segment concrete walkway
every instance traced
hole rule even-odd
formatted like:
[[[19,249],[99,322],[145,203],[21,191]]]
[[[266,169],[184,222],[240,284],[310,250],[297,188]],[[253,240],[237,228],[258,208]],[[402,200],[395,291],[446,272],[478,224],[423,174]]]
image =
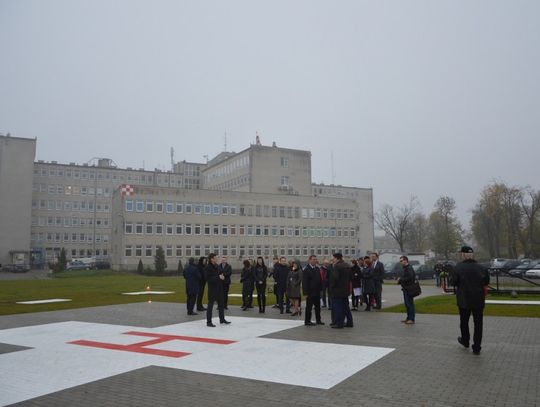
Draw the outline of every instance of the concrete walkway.
[[[206,335],[225,338],[250,331],[249,326],[256,327],[259,320],[278,326],[282,320],[286,327],[259,337],[257,345],[244,354],[246,362],[244,375],[215,374],[149,361],[145,366],[62,390],[44,394],[16,404],[22,406],[193,406],[242,405],[281,406],[287,405],[310,406],[536,406],[540,404],[540,319],[524,318],[486,317],[484,321],[484,341],[481,355],[476,356],[456,343],[459,330],[458,316],[438,315],[417,315],[417,324],[410,326],[401,325],[402,314],[358,311],[354,313],[355,327],[336,331],[326,326],[305,327],[301,321],[268,308],[266,315],[253,310],[244,312],[238,307],[231,307],[227,314],[233,321],[233,325],[206,329],[204,315],[187,317],[184,304],[152,302],[0,317],[0,361],[0,375],[2,367],[12,373],[23,368],[17,357],[33,350],[26,341],[35,341],[37,347],[43,347],[48,335],[69,335],[69,327],[97,323],[100,329],[112,329],[119,324],[125,330],[181,332],[184,326]],[[352,359],[376,353],[378,349],[386,349],[385,354],[343,378],[334,377],[345,357],[337,351],[327,350],[346,345]],[[112,367],[124,367],[139,356],[115,350],[87,348],[97,364],[98,355],[106,355]],[[298,367],[302,371],[291,381],[302,384],[302,374],[309,378],[305,385],[283,383],[278,376]],[[401,302],[399,289],[385,286],[386,306]],[[258,380],[257,369],[277,371],[277,380]],[[114,342],[119,340],[110,336],[99,337],[99,329],[95,329],[92,340]],[[57,362],[64,363],[68,355],[51,345],[51,352],[56,352]],[[36,368],[47,370],[46,359],[31,359]],[[87,366],[78,366],[86,374],[90,374],[93,365],[91,361]],[[21,378],[14,386],[36,386]],[[199,348],[199,358],[214,354]],[[166,350],[173,344],[168,342],[155,346]],[[323,311],[323,321],[330,322],[329,311]],[[23,335],[22,327],[32,330],[33,335]],[[321,382],[321,386],[312,385],[315,376]],[[423,294],[438,288],[426,286]],[[219,352],[209,360],[220,361]],[[323,388],[325,380],[332,384],[328,389]],[[306,354],[316,364],[306,363]],[[275,348],[267,348],[265,343],[272,343]],[[67,322],[53,327],[47,324]],[[0,405],[5,404],[0,391]],[[20,365],[9,366],[9,360]],[[122,360],[120,355],[133,355]],[[259,351],[262,358],[253,357]],[[50,379],[44,375],[43,383]]]

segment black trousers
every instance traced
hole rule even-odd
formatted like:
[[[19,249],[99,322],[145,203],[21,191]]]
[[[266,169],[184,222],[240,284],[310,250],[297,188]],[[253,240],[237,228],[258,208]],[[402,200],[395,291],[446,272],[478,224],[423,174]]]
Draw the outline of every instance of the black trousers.
[[[216,290],[209,290],[208,293],[207,317],[207,322],[210,323],[212,322],[212,314],[214,303],[215,301],[217,304],[220,323],[225,320],[224,312],[223,289],[218,289]]]
[[[229,307],[228,306],[228,295],[230,287],[230,284],[225,284],[224,282],[223,287],[224,305],[225,308]]]
[[[382,281],[380,280],[374,280],[375,288],[375,300],[376,304],[375,305],[376,308],[381,308],[382,304]]]
[[[483,308],[477,309],[459,308],[460,316],[460,323],[461,337],[464,344],[469,344],[470,340],[469,320],[472,312],[473,318],[474,327],[473,342],[472,349],[476,351],[480,351],[483,331]]]
[[[279,307],[281,313],[283,312],[284,308],[284,302],[285,292],[285,288],[278,285],[277,288],[277,303]]]
[[[196,302],[197,295],[195,294],[187,294],[187,308],[188,314],[189,314],[193,313],[195,304]]]
[[[197,297],[197,310],[201,310],[203,309],[203,305],[202,301],[204,294],[204,290],[206,285],[206,281],[201,281],[199,284],[199,291]]]
[[[314,306],[316,322],[321,322],[321,307],[320,302],[321,300],[319,296],[313,296],[309,295],[306,300],[305,317],[305,322],[311,322],[312,309]]]
[[[242,294],[242,308],[248,308],[252,307],[253,295],[253,290],[252,288],[250,289],[243,289]]]
[[[257,283],[256,286],[257,296],[257,300],[259,308],[259,311],[265,311],[266,301],[266,283],[260,284]]]

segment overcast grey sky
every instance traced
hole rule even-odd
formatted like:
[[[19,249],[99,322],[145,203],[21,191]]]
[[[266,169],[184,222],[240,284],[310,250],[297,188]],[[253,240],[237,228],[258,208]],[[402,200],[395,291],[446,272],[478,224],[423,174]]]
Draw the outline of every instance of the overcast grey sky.
[[[436,199],[444,193],[455,198],[460,218],[466,225],[481,189],[495,178],[513,185],[530,185],[539,190],[540,120],[540,2],[535,0],[391,1],[260,1],[0,0],[0,133],[38,139],[37,159],[83,163],[94,157],[110,157],[120,166],[170,169],[170,146],[175,148],[175,160],[202,161],[223,151],[226,131],[229,151],[240,151],[249,146],[258,130],[263,144],[312,150],[313,182],[332,182],[330,156],[334,152],[336,184],[374,188],[375,211],[385,202],[399,207],[413,194],[418,196],[425,212],[430,212]]]

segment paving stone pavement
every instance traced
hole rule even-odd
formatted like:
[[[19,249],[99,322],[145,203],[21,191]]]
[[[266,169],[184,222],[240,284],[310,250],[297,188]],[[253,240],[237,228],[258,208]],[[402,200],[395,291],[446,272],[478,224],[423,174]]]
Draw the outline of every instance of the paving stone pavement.
[[[392,352],[328,390],[274,383],[153,366],[143,368],[28,400],[14,405],[19,406],[214,406],[244,405],[273,406],[293,405],[300,406],[432,406],[439,407],[462,406],[540,406],[540,319],[528,318],[484,317],[484,341],[481,355],[476,356],[456,343],[459,321],[458,316],[436,315],[417,315],[417,324],[410,326],[401,325],[402,314],[358,311],[354,313],[355,325],[352,329],[334,330],[327,326],[301,326],[270,334],[266,338],[396,348]],[[199,319],[204,324],[204,315],[187,317],[184,304],[152,302],[8,316],[0,317],[0,329],[4,329],[65,321],[78,321],[128,325],[151,328]],[[263,316],[254,310],[243,312],[237,307],[230,307],[227,315],[261,318],[292,319],[287,315],[281,315],[271,308]],[[0,353],[23,351],[22,347],[0,344]],[[329,323],[329,311],[323,311],[323,319]],[[322,363],[319,368],[323,372],[326,366]],[[291,363],[295,363],[294,355],[290,356]],[[288,349],[284,341],[284,353]]]

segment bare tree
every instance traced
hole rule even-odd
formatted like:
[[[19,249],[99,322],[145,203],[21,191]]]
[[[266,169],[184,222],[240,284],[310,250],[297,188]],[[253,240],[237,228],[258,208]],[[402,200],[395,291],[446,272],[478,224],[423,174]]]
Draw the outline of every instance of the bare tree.
[[[430,231],[432,248],[438,255],[442,256],[446,259],[449,259],[451,254],[455,253],[462,239],[463,230],[454,213],[456,206],[455,200],[447,196],[442,196],[435,202],[435,209],[430,216]]]
[[[396,241],[399,246],[401,251],[404,252],[404,248],[407,241],[407,234],[409,230],[415,214],[416,214],[420,205],[416,196],[411,196],[408,203],[396,209],[392,206],[388,204],[383,205],[379,211],[375,214],[375,221],[378,226]]]
[[[406,235],[407,247],[416,252],[421,252],[425,251],[428,247],[428,241],[429,223],[427,217],[423,213],[417,212],[412,217],[408,230],[406,231]]]

